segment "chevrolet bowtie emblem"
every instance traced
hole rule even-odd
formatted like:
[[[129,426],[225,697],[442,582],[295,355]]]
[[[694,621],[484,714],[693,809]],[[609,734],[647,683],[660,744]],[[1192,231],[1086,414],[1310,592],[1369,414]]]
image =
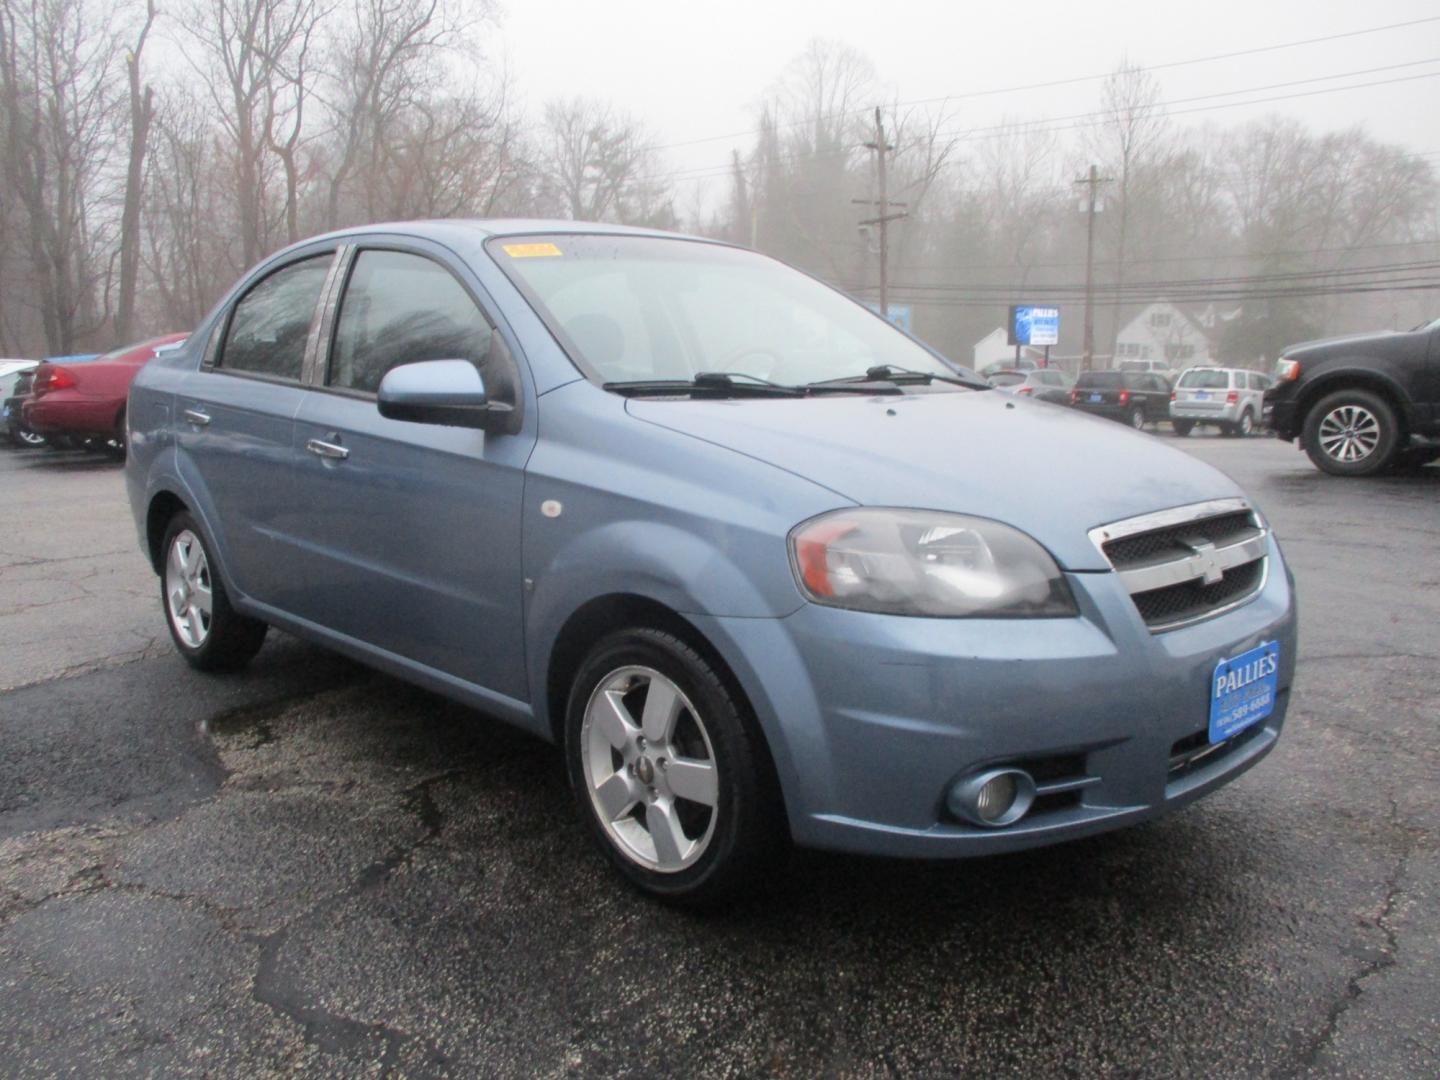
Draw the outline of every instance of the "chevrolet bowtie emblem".
[[[1191,564],[1202,575],[1204,585],[1213,585],[1223,580],[1224,570],[1218,558],[1216,546],[1208,540],[1182,540],[1193,553]]]

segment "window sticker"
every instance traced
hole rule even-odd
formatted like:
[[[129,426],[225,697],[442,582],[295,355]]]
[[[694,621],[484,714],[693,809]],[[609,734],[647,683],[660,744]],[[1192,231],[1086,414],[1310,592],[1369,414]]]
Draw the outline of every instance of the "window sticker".
[[[505,244],[501,246],[506,254],[513,258],[550,257],[562,256],[562,252],[556,244],[549,242],[535,243]]]

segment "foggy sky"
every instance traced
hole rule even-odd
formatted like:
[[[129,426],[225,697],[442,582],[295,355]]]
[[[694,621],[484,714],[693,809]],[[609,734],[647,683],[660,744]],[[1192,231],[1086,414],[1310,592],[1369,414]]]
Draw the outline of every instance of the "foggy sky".
[[[872,58],[880,81],[902,100],[939,97],[1108,72],[1124,57],[1147,66],[1440,15],[1436,0],[1310,0],[1207,0],[1203,3],[1046,0],[1012,3],[920,0],[796,2],[789,0],[727,0],[723,3],[666,0],[507,0],[498,37],[517,89],[529,108],[551,97],[581,93],[606,98],[645,121],[661,145],[754,129],[756,104],[791,59],[816,35],[843,41]],[[1221,99],[1228,101],[1413,75],[1436,77],[1244,107],[1228,107],[1176,117],[1184,125],[1230,125],[1274,111],[1294,116],[1322,130],[1364,123],[1374,136],[1400,143],[1418,152],[1440,151],[1440,23],[1435,23],[1155,72],[1167,100],[1407,63],[1393,71]],[[982,127],[1005,119],[1071,115],[1097,108],[1099,80],[1064,87],[954,100],[948,107],[957,128]],[[749,149],[747,136],[665,149],[665,165],[682,171],[724,167],[732,148]],[[686,206],[696,180],[680,183],[677,203]]]

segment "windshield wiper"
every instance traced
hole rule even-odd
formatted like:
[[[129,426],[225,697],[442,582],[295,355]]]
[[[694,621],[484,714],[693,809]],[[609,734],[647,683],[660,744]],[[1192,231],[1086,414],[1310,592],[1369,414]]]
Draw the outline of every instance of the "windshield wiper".
[[[882,382],[900,385],[919,383],[925,385],[937,381],[973,389],[988,389],[990,385],[977,383],[954,376],[890,365],[883,364],[869,367],[863,375],[850,376],[818,381],[807,385],[812,388],[837,385]]]
[[[737,397],[803,397],[824,393],[894,394],[901,391],[893,385],[878,388],[871,386],[815,383],[799,386],[780,384],[747,373],[699,372],[691,379],[664,379],[606,382],[602,388],[627,396],[670,396],[683,395],[714,398]]]
[[[608,382],[603,384],[603,388],[626,396],[681,395],[715,397],[752,396],[757,397],[803,397],[806,393],[804,388],[787,386],[748,375],[719,372],[700,372],[690,379],[660,379]]]

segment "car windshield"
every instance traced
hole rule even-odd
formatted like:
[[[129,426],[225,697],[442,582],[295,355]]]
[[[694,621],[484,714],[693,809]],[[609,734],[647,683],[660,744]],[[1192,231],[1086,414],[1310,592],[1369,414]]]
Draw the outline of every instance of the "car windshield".
[[[989,381],[994,385],[998,387],[1012,386],[1021,384],[1027,381],[1027,377],[1025,374],[1016,372],[1000,372],[990,376]]]
[[[1179,388],[1198,389],[1226,389],[1229,385],[1229,373],[1224,370],[1193,370],[1185,372],[1181,377],[1178,384]]]
[[[1103,371],[1099,372],[1084,372],[1079,375],[1076,382],[1077,388],[1115,388],[1123,386],[1125,381],[1123,372],[1115,371]]]
[[[601,383],[692,379],[700,372],[722,372],[789,385],[864,377],[879,366],[941,379],[958,373],[910,338],[844,295],[779,262],[745,250],[701,242],[656,237],[574,234],[495,238],[486,248],[521,290],[573,358]]]

